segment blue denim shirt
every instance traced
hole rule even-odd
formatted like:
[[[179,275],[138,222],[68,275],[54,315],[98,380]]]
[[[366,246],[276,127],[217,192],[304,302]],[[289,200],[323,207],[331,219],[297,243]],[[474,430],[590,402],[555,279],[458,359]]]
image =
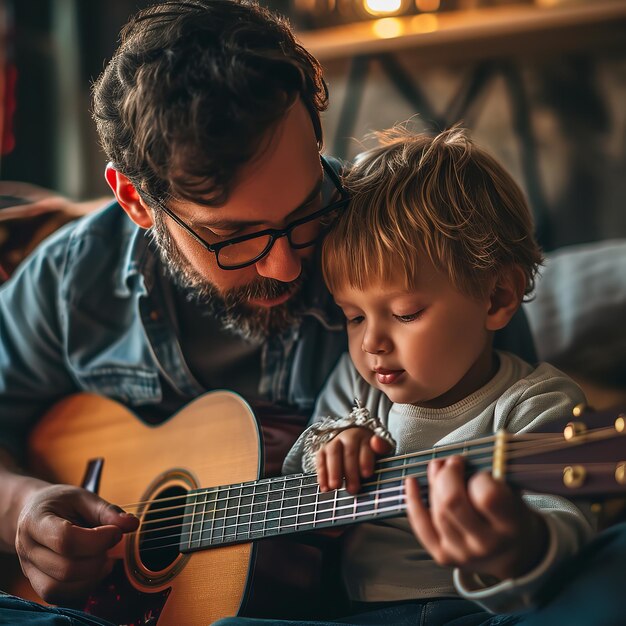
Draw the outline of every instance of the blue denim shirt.
[[[207,391],[196,381],[185,362],[171,316],[173,291],[164,287],[165,277],[151,237],[133,223],[115,202],[102,210],[65,227],[42,244],[0,290],[0,444],[20,457],[28,431],[51,403],[64,396],[84,390],[116,399],[132,408],[157,408],[164,401],[164,390],[170,403],[173,396],[181,405]],[[263,400],[294,406],[302,414],[310,414],[317,394],[340,355],[347,349],[343,318],[324,285],[320,273],[316,271],[305,287],[306,309],[300,326],[268,338],[263,347],[259,393]],[[331,193],[330,181],[324,192]]]
[[[67,395],[83,390],[116,399],[132,408],[159,408],[164,402],[164,390],[180,404],[171,411],[207,391],[197,382],[186,365],[171,317],[173,290],[164,288],[165,279],[151,237],[130,220],[116,202],[100,211],[66,226],[43,243],[0,290],[0,443],[20,458],[28,432],[50,404]],[[307,307],[300,326],[268,339],[263,347],[259,393],[268,402],[293,405],[302,414],[311,413],[317,394],[340,356],[347,348],[343,317],[324,285],[319,271],[313,275],[306,286]],[[533,362],[535,349],[523,314],[508,329],[509,337],[497,344]],[[323,192],[330,194],[330,181]]]

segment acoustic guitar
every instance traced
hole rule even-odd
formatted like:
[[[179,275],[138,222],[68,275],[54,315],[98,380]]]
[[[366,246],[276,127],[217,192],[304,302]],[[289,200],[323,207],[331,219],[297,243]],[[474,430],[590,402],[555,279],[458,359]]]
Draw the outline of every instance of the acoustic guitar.
[[[234,393],[221,391],[201,396],[159,426],[148,426],[120,403],[87,393],[73,396],[54,406],[39,423],[30,440],[31,469],[50,481],[82,485],[140,517],[139,530],[126,536],[119,564],[86,603],[85,610],[120,625],[205,626],[224,616],[316,617],[331,587],[324,587],[323,561],[311,531],[402,515],[405,510],[403,478],[416,475],[425,493],[426,464],[433,458],[459,454],[465,456],[469,474],[486,469],[521,489],[586,498],[626,493],[626,415],[593,413],[593,429],[572,420],[560,432],[495,435],[405,455],[379,459],[374,474],[355,497],[343,489],[320,493],[314,473],[262,478],[263,446],[259,425],[249,405]],[[10,590],[18,595],[33,597],[23,578],[21,587]]]

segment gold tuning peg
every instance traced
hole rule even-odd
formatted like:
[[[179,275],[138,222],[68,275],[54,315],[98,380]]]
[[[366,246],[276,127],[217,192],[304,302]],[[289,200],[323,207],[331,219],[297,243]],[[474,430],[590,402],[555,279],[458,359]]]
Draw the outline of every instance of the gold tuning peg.
[[[587,432],[587,426],[582,422],[569,422],[564,429],[563,433],[565,440],[569,441],[582,436]]]

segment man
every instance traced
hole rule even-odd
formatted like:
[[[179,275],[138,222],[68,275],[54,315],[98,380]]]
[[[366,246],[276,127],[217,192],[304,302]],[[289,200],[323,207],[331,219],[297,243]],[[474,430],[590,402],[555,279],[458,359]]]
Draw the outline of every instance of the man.
[[[158,422],[203,392],[225,386],[249,398],[290,405],[305,415],[334,363],[345,348],[343,323],[320,279],[315,246],[346,201],[337,173],[338,163],[320,158],[322,142],[319,114],[326,107],[327,94],[318,63],[296,43],[286,24],[247,1],[189,0],[155,6],[139,13],[123,30],[120,47],[94,87],[94,118],[110,163],[105,174],[118,203],[61,231],[36,252],[0,292],[0,441],[4,456],[0,479],[0,544],[5,551],[15,551],[34,589],[49,602],[65,604],[81,596],[108,572],[107,550],[136,528],[137,520],[85,490],[51,484],[15,472],[22,462],[25,436],[52,402],[76,391],[91,391],[124,402],[147,421]],[[10,597],[0,597],[0,623],[58,623],[60,610],[47,612]],[[519,318],[508,345],[532,360],[531,341],[524,320]],[[82,614],[64,612],[77,624],[102,623]]]

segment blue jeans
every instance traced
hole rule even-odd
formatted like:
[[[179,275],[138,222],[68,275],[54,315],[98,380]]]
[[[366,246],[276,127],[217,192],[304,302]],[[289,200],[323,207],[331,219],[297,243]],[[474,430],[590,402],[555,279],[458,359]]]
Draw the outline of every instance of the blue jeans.
[[[602,533],[576,556],[565,563],[555,572],[553,585],[545,590],[541,607],[531,612],[513,615],[490,615],[471,602],[461,599],[451,599],[372,606],[368,611],[360,610],[352,616],[330,622],[306,622],[267,620],[234,617],[217,621],[214,626],[269,626],[274,623],[283,626],[328,626],[332,624],[349,624],[363,626],[529,626],[613,626],[626,625],[626,523],[622,523]],[[107,622],[74,610],[44,607],[7,595],[0,595],[0,626],[113,626]]]
[[[361,626],[512,626],[518,623],[517,617],[510,615],[493,615],[481,609],[478,605],[463,599],[449,598],[429,601],[418,601],[403,603],[377,603],[376,608],[356,610],[353,615],[330,622],[324,621],[283,621],[246,618],[226,618],[215,622],[213,626],[268,626],[275,624],[282,626],[330,626],[338,624]]]

